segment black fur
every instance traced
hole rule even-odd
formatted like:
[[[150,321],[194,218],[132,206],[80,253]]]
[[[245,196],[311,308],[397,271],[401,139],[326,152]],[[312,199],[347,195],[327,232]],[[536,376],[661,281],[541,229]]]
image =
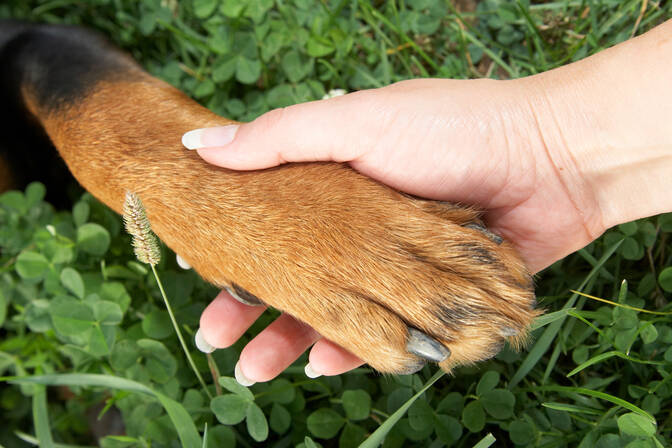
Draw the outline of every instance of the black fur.
[[[48,185],[48,200],[58,206],[67,206],[67,198],[77,193],[74,182],[66,167],[36,119],[32,117],[25,104],[23,94],[29,93],[40,109],[40,113],[50,114],[75,103],[95,87],[98,82],[106,80],[117,80],[132,77],[134,64],[98,34],[82,28],[52,25],[36,25],[25,22],[9,20],[0,20],[0,114],[0,154],[11,170],[16,188],[23,188],[29,181],[38,180]]]

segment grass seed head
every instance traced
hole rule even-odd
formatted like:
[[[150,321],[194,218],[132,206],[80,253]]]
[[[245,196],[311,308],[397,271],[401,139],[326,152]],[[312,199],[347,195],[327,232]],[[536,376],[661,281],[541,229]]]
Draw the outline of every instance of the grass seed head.
[[[132,237],[132,241],[136,257],[140,261],[155,266],[160,262],[160,251],[157,239],[153,233],[143,204],[139,197],[135,193],[127,192],[123,209],[123,218],[126,230]]]

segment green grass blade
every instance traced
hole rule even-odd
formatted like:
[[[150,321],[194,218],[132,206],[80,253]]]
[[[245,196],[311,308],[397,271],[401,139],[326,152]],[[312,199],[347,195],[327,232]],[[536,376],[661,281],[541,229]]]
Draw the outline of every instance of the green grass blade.
[[[541,358],[546,352],[555,338],[565,320],[564,318],[560,318],[549,325],[541,336],[534,345],[514,375],[509,384],[509,389],[513,389],[539,362]],[[611,256],[618,248],[624,240],[620,240],[607,249],[603,255],[581,284],[578,289],[582,289],[593,277],[599,273],[602,267]],[[573,307],[579,295],[574,293],[562,308],[568,310]]]
[[[18,430],[13,433],[18,439],[32,445],[36,446],[40,446],[40,441],[36,437]],[[76,445],[70,444],[54,443],[54,448],[97,448],[89,445]]]
[[[567,374],[567,377],[570,377],[590,366],[596,364],[605,360],[613,357],[617,357],[633,362],[642,364],[657,365],[666,365],[667,363],[660,361],[651,361],[634,358],[623,353],[615,350],[604,353],[597,355],[581,364]]]
[[[581,413],[593,415],[603,415],[604,411],[602,410],[594,409],[582,406],[568,404],[564,403],[552,402],[542,403],[542,406],[552,409],[560,411],[575,413]]]
[[[489,432],[486,436],[481,439],[478,443],[473,446],[473,448],[487,448],[491,446],[496,440],[496,438],[490,433]]]
[[[54,443],[50,428],[47,408],[46,387],[37,385],[39,386],[35,386],[35,391],[32,399],[33,419],[37,438],[39,441],[39,446],[45,448],[54,448]]]
[[[385,437],[397,422],[402,418],[413,403],[440,378],[446,374],[443,371],[439,370],[427,381],[420,391],[408,400],[372,433],[363,443],[359,445],[359,448],[376,448],[383,442]]]
[[[555,321],[563,318],[569,313],[576,308],[565,308],[560,310],[542,315],[534,319],[530,327],[530,331],[533,331],[550,324]]]
[[[590,389],[577,387],[559,386],[555,385],[553,386],[543,386],[535,387],[533,391],[550,391],[571,394],[578,394],[585,395],[611,402],[612,403],[636,413],[650,420],[655,425],[657,424],[655,419],[652,415],[638,407],[622,399],[603,392],[597,391]]]
[[[33,384],[79,386],[94,386],[114,389],[118,389],[147,394],[157,398],[166,411],[177,432],[183,447],[192,448],[201,448],[202,442],[191,416],[181,404],[163,394],[159,393],[140,383],[130,380],[109,375],[93,374],[53,374],[30,377],[11,378],[10,383],[23,384],[29,383]]]

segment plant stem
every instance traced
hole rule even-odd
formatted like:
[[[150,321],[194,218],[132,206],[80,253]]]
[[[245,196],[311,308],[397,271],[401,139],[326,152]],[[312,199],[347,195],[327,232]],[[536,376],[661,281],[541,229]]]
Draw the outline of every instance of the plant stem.
[[[176,320],[172,309],[166,295],[161,281],[154,265],[150,265],[153,273],[158,285],[167,310],[181,345],[191,367],[209,398],[212,399],[213,397],[206,385],[202,376],[198,370],[189,352]]]

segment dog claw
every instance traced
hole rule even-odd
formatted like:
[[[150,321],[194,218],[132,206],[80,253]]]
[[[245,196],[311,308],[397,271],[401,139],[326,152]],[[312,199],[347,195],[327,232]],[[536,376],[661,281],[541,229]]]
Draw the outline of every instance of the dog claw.
[[[464,227],[476,230],[482,233],[492,241],[499,245],[503,243],[503,238],[500,236],[492,232],[485,227],[479,224],[474,223],[470,223],[465,225]]]
[[[414,328],[408,328],[409,335],[406,347],[407,351],[429,361],[436,362],[441,362],[448,358],[451,354],[450,350],[428,335]]]
[[[253,306],[258,306],[263,304],[261,300],[254,295],[250,293],[246,290],[235,283],[231,283],[231,287],[224,287],[225,290],[233,297],[240,302],[246,305]]]

